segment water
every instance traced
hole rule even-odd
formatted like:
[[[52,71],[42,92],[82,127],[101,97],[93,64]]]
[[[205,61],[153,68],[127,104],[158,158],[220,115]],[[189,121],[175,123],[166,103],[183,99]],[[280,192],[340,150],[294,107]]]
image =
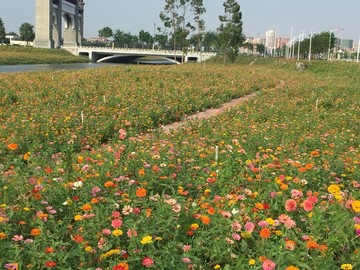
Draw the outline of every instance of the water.
[[[0,66],[0,73],[9,73],[20,72],[35,71],[56,70],[61,70],[82,69],[86,69],[102,67],[109,66],[113,66],[116,64],[106,63],[73,63],[69,64],[44,64],[22,65],[10,65]]]

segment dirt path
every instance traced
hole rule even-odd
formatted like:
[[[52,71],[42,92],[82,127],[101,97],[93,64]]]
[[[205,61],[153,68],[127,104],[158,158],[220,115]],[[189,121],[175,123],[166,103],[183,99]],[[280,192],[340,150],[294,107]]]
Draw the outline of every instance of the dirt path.
[[[187,124],[189,122],[195,120],[209,119],[209,118],[217,116],[235,107],[256,96],[258,92],[253,92],[255,93],[252,93],[236,99],[234,99],[229,102],[222,104],[219,108],[209,109],[187,117],[184,120],[167,125],[161,127],[166,134],[170,134],[171,130],[176,129]],[[280,81],[278,86],[275,88],[283,88],[285,85],[285,81]]]

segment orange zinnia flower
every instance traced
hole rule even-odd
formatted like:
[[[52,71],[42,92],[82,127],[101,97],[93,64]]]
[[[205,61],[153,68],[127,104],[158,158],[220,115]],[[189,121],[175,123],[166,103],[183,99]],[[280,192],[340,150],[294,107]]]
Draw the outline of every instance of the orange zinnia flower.
[[[19,146],[17,146],[19,145],[15,143],[11,143],[8,145],[7,146],[8,149],[13,151],[17,150]]]
[[[90,211],[92,208],[93,207],[89,204],[85,204],[84,206],[83,204],[82,210],[85,211]]]
[[[72,237],[74,242],[79,243],[83,242],[83,237],[80,235],[73,235],[73,237]]]
[[[37,228],[35,228],[31,230],[30,233],[31,236],[37,236],[41,234],[41,229]]]
[[[266,228],[263,228],[260,230],[260,234],[261,238],[266,239],[270,237],[271,233],[270,229],[269,229],[265,227]]]
[[[201,217],[200,218],[203,224],[208,225],[209,224],[211,220],[210,219],[207,215],[201,215]]]
[[[145,170],[146,169],[142,168],[141,169],[140,168],[138,172],[139,176],[144,176],[145,174]]]
[[[310,249],[317,249],[319,246],[317,242],[312,240],[308,240],[306,244],[307,248]]]
[[[145,197],[147,193],[146,189],[144,188],[138,188],[136,191],[136,196],[140,198]]]
[[[103,185],[107,188],[115,187],[116,186],[114,182],[112,181],[108,181]]]

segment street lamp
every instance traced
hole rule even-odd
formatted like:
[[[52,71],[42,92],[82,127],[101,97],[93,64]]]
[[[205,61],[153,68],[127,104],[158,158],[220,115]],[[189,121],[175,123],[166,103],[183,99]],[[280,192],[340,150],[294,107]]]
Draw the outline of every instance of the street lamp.
[[[298,52],[297,61],[299,61],[300,55],[300,50],[301,38],[304,34],[305,31],[304,30],[300,30],[302,31],[302,34],[299,34],[298,47]]]
[[[309,55],[308,60],[311,61],[311,55],[312,51],[311,53],[312,49],[312,39],[313,35],[318,33],[320,32],[311,32],[310,37],[309,53]]]
[[[332,33],[337,31],[344,30],[343,28],[336,28],[338,29],[329,30],[329,40],[328,55],[328,60],[330,60],[331,46],[331,41]]]
[[[359,38],[357,52],[357,58],[356,62],[359,62],[360,46],[360,36],[359,34]],[[360,27],[360,22],[359,25]]]

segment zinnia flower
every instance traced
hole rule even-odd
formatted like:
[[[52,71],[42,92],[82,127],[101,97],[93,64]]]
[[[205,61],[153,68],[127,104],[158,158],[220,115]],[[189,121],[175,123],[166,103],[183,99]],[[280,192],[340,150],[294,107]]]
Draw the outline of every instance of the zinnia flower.
[[[47,261],[45,264],[46,267],[54,267],[58,264],[54,261]]]
[[[9,143],[11,144],[7,145],[7,148],[12,151],[13,151],[17,150],[19,146],[17,145],[19,144],[13,143]]]
[[[123,233],[123,231],[119,229],[117,229],[113,231],[112,234],[117,237],[122,235]]]
[[[144,188],[138,188],[136,191],[136,196],[140,198],[145,197],[147,193],[146,189]]]
[[[271,232],[268,228],[264,227],[266,228],[262,228],[260,231],[260,234],[261,238],[266,239],[270,237],[271,233]]]
[[[146,236],[142,238],[140,242],[142,243],[140,244],[144,244],[143,245],[152,243],[152,237],[150,236]]]
[[[144,257],[142,261],[142,265],[146,267],[146,268],[150,267],[154,265],[154,261],[149,257],[148,256]]]
[[[35,228],[31,230],[30,233],[31,236],[37,236],[41,234],[41,229],[37,228]]]
[[[125,262],[121,262],[112,268],[114,269],[112,270],[127,270],[129,269],[129,265]]]
[[[288,199],[285,204],[285,209],[286,211],[291,212],[295,210],[296,210],[297,204],[295,200],[293,199]]]
[[[354,212],[359,213],[360,211],[360,201],[358,200],[354,201],[352,203],[352,208]]]
[[[262,266],[263,270],[273,270],[275,268],[276,264],[272,261],[268,259],[267,259],[263,262]]]
[[[342,264],[341,267],[342,270],[352,270],[353,268],[354,267],[350,264]]]

